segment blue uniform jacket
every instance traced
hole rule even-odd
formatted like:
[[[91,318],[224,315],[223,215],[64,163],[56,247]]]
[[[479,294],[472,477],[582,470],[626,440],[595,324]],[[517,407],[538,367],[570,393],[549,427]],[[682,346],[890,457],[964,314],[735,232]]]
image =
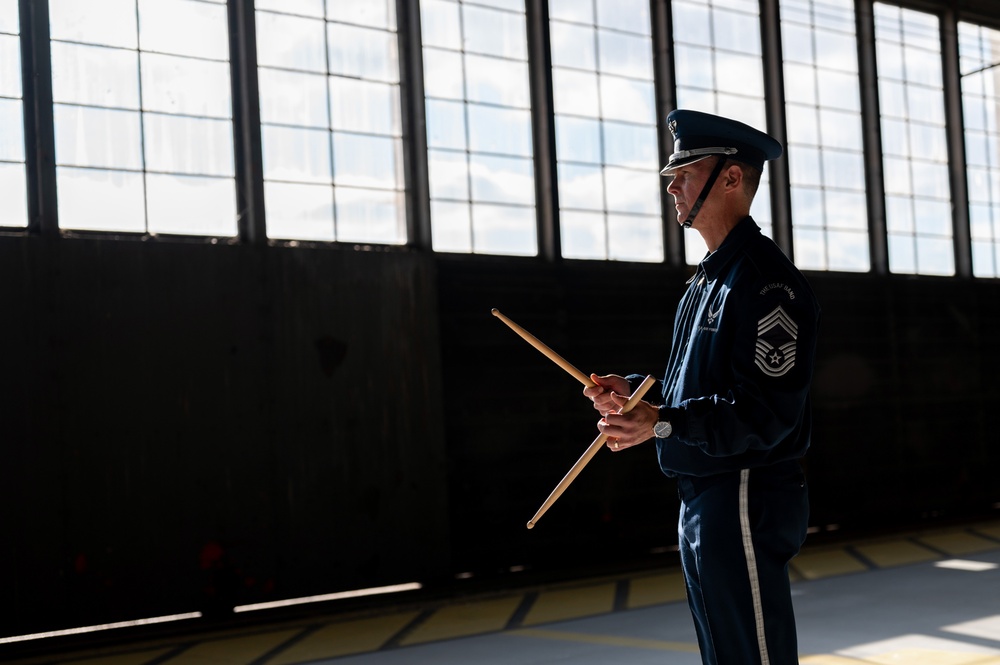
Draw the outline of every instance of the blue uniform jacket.
[[[754,220],[747,216],[727,236],[720,247],[701,262],[677,308],[670,355],[662,386],[660,419],[672,422],[672,436],[656,441],[661,469],[669,476],[685,475],[702,476],[746,468],[753,468],[802,457],[809,446],[811,423],[809,396],[820,311],[816,299],[804,277],[770,239],[762,235]],[[629,376],[635,388],[642,376]]]

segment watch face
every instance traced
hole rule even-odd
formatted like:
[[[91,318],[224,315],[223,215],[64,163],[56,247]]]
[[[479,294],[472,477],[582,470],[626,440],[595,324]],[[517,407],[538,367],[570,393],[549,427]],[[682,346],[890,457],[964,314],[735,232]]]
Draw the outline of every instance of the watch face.
[[[660,421],[655,424],[653,428],[654,434],[657,438],[668,438],[672,433],[672,426],[670,422],[666,421]]]

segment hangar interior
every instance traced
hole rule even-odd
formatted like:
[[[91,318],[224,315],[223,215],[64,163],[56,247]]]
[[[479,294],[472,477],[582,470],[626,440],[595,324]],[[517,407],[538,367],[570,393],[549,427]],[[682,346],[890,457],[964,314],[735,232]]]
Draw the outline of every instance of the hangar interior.
[[[705,249],[696,233],[679,228],[660,168],[673,148],[665,115],[678,106],[726,115],[771,133],[787,148],[769,167],[752,213],[759,224],[807,275],[824,310],[813,391],[814,439],[805,463],[810,485],[813,543],[998,519],[1000,454],[995,420],[1000,362],[1000,10],[993,0],[103,0],[0,0],[0,277],[4,295],[3,430],[0,649],[16,655],[113,637],[69,637],[75,628],[173,617],[200,630],[249,621],[242,609],[314,597],[326,611],[398,603],[391,589],[427,598],[675,564],[677,495],[649,448],[597,457],[534,530],[523,525],[595,435],[596,414],[576,381],[490,316],[496,307],[585,372],[661,374],[665,365],[676,302]]]

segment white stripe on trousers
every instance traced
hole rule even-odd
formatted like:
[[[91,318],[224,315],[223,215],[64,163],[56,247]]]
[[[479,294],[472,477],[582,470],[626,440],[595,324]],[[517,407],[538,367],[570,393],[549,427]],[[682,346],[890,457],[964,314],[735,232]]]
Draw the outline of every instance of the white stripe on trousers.
[[[762,665],[769,665],[769,658],[767,649],[760,589],[760,584],[749,521],[748,500],[748,485],[750,469],[743,469],[740,476],[739,499],[739,515],[744,551],[747,564],[753,603],[758,645]]]

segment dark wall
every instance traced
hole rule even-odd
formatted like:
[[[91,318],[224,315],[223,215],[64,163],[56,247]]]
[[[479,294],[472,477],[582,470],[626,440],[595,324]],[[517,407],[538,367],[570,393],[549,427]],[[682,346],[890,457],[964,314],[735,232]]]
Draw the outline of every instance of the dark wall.
[[[227,613],[238,604],[410,581],[444,574],[449,562],[436,556],[448,543],[437,324],[433,311],[434,265],[416,253],[73,239],[0,238],[0,283],[3,289],[2,456],[0,475],[3,635],[185,612]]]
[[[198,610],[221,618],[235,605],[411,581],[444,589],[459,572],[502,582],[514,567],[550,575],[671,557],[677,501],[673,483],[658,472],[651,446],[616,455],[602,451],[532,531],[524,524],[596,435],[597,416],[576,382],[489,314],[496,306],[585,372],[662,373],[675,305],[688,275],[661,266],[488,257],[437,256],[401,249],[375,251],[348,247],[262,247],[124,239],[10,237],[0,237],[0,288],[3,294],[0,492],[2,633],[8,635]],[[978,516],[1000,500],[1000,449],[991,415],[998,400],[1000,283],[987,281],[814,273],[811,278],[824,310],[815,388],[816,429],[808,463],[814,524],[850,530],[895,528],[942,517]]]

